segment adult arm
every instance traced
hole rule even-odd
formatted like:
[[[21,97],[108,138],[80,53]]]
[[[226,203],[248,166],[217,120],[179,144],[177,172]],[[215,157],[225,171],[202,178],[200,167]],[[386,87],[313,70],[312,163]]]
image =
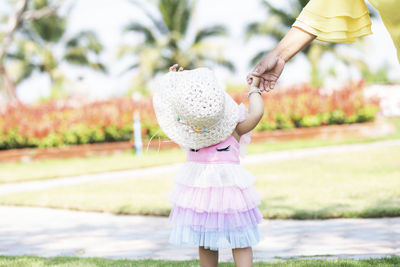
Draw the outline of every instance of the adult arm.
[[[258,76],[262,79],[262,83],[260,87],[267,90],[272,89],[280,75],[286,62],[315,38],[320,41],[346,43],[353,42],[359,37],[371,34],[371,22],[368,10],[364,0],[310,0],[304,8],[289,31],[274,50],[268,53],[255,68],[260,67],[261,74],[253,73],[248,76],[248,81],[251,85],[251,75]]]
[[[292,27],[284,37],[273,50],[264,56],[261,60],[255,67],[253,73],[248,75],[248,83],[251,84],[252,82],[252,75],[260,78],[260,89],[268,91],[274,88],[276,82],[280,76],[283,70],[285,63],[317,37],[301,29],[296,27]]]

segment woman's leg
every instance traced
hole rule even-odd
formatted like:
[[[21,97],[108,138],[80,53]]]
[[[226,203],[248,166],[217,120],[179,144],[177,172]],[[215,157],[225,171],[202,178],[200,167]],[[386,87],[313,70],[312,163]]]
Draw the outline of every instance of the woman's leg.
[[[252,267],[253,257],[252,247],[248,247],[244,248],[240,248],[232,249],[233,256],[236,267]]]
[[[202,267],[217,267],[218,265],[218,251],[215,251],[208,249],[203,248],[205,247],[199,246],[199,253],[200,263]]]

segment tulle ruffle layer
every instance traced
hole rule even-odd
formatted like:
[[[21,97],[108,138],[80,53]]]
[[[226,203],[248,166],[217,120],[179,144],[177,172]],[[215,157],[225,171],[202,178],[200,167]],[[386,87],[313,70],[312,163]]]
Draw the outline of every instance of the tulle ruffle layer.
[[[297,18],[293,26],[301,28],[305,31],[317,36],[318,40],[330,42],[354,42],[356,38],[370,34],[371,34],[371,22],[368,10],[363,0],[354,0],[350,1],[346,0],[313,0],[308,3]]]
[[[317,36],[317,40],[329,42],[340,42],[349,43],[354,42],[356,38],[368,35],[372,33],[371,28],[371,24],[363,26],[360,29],[350,30],[352,29],[340,31],[339,30],[327,32],[321,30],[321,29],[311,25],[309,21],[306,20],[302,21],[299,19],[297,19],[293,26],[303,29],[305,31]]]
[[[189,244],[197,246],[204,246],[204,248],[213,250],[217,250],[225,248],[242,248],[252,246],[260,241],[260,234],[259,230],[257,226],[247,227],[243,229],[223,231],[207,231],[209,232],[196,231],[190,226],[174,226],[169,238],[169,242],[176,245]]]
[[[236,186],[222,187],[209,187],[203,188],[199,187],[195,187],[178,184],[171,190],[167,193],[170,203],[174,206],[185,208],[189,208],[197,212],[211,212],[228,213],[246,211],[255,208],[261,201],[261,196],[257,190],[252,186],[245,188],[240,188]]]
[[[238,164],[221,163],[217,164],[211,164],[195,162],[186,162],[179,170],[174,179],[175,185],[166,195],[173,206],[169,218],[173,226],[169,241],[170,243],[178,245],[190,244],[216,250],[223,248],[241,248],[255,245],[260,239],[258,225],[262,220],[262,215],[257,206],[261,201],[261,195],[254,187],[255,177],[242,166]]]
[[[226,213],[210,212],[196,212],[191,209],[187,209],[178,207],[174,207],[171,212],[169,218],[170,222],[175,225],[184,226],[191,226],[193,230],[203,232],[218,231],[233,230],[242,229],[246,227],[254,226],[258,224],[262,221],[262,215],[258,208],[254,208],[246,211],[240,212]]]
[[[247,188],[253,184],[256,178],[242,166],[238,164],[227,164],[223,163],[217,164],[211,164],[191,162],[186,162],[178,171],[174,179],[174,183],[194,187],[215,187],[236,186],[240,188]]]

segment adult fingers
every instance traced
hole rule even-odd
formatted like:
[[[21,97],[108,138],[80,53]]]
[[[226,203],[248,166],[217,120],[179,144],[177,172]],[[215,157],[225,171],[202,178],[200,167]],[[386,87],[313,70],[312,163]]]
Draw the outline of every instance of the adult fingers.
[[[251,74],[248,74],[246,78],[246,79],[248,86],[252,86],[251,85],[253,81],[253,76],[252,78]]]
[[[275,86],[276,82],[272,81],[271,80],[269,88],[272,90]]]
[[[261,91],[265,90],[265,86],[263,81],[262,83],[261,80],[259,84],[259,88]]]
[[[269,80],[265,80],[265,91],[268,92],[270,81]]]

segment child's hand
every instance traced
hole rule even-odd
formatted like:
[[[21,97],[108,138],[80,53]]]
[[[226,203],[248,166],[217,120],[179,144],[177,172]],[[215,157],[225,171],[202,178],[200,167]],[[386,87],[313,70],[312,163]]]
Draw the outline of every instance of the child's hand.
[[[172,65],[169,69],[169,71],[176,71],[176,70],[179,65],[177,64]],[[184,70],[183,67],[180,67],[178,71],[183,71]]]
[[[259,78],[255,76],[248,76],[247,79],[249,83],[248,82],[248,86],[250,90],[253,89],[260,89],[261,91],[260,84],[260,78]]]

